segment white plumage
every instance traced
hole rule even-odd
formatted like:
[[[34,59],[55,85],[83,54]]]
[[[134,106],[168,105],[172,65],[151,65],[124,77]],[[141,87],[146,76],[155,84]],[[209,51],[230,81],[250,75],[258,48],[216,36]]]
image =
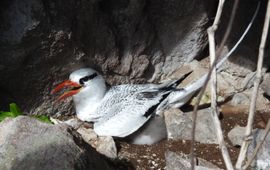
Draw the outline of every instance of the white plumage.
[[[173,82],[159,85],[157,84],[148,84],[136,85],[130,84],[114,86],[108,89],[102,76],[92,69],[88,68],[84,68],[73,72],[70,76],[70,80],[83,86],[77,94],[73,95],[76,111],[78,118],[84,121],[94,122],[94,129],[97,134],[103,136],[108,136],[125,137],[131,134],[137,130],[149,120],[161,101],[165,99],[167,95],[175,89],[173,86]],[[96,74],[98,75],[93,78],[88,80],[81,84],[80,81],[84,78]]]

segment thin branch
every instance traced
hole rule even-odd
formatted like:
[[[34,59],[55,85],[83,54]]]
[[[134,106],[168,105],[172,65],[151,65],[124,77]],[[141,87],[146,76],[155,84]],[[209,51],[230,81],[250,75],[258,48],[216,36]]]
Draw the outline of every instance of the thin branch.
[[[270,130],[270,119],[269,119],[266,127],[264,131],[262,139],[259,143],[255,148],[252,154],[252,155],[248,160],[246,164],[243,168],[244,170],[248,168],[257,154],[262,145],[266,138]]]
[[[217,95],[216,91],[217,87],[217,82],[216,71],[214,63],[216,57],[215,54],[215,37],[214,39],[215,32],[214,27],[210,27],[208,30],[209,44],[210,58],[211,66],[214,67],[211,77],[211,113],[213,120],[214,125],[216,130],[216,134],[220,149],[221,149],[222,155],[227,169],[231,170],[233,167],[228,150],[225,143],[222,130],[221,128],[221,124],[218,117],[217,100]]]
[[[232,170],[234,169],[232,164],[230,156],[224,140],[223,134],[220,121],[218,117],[217,100],[217,76],[215,62],[216,58],[215,45],[215,33],[218,27],[218,21],[220,18],[222,10],[222,8],[221,7],[220,14],[215,18],[218,19],[214,23],[208,30],[209,47],[210,59],[211,67],[213,67],[213,70],[211,76],[211,113],[213,120],[214,125],[216,130],[216,134],[220,149],[227,169]]]
[[[212,71],[214,68],[215,67],[210,67],[210,69],[207,75],[204,83],[198,95],[198,98],[196,103],[194,107],[193,114],[192,134],[191,147],[191,160],[195,159],[194,158],[195,134],[197,115],[198,107],[202,98],[203,95],[206,89],[207,84],[210,78]],[[256,17],[260,8],[260,0],[257,5],[256,9],[251,20],[246,29],[240,38],[231,50],[227,53],[225,57],[224,56],[218,64],[217,62],[217,68],[219,68],[226,59],[232,54],[242,41],[245,37],[253,24]],[[222,42],[218,50],[217,51],[217,56],[220,56],[220,54],[227,39],[230,33],[235,15],[239,0],[235,0],[234,3],[232,14],[227,28],[223,38],[221,42]],[[215,62],[216,64],[217,59],[216,57],[214,64]],[[191,162],[191,166],[192,164],[194,162]]]
[[[191,151],[191,169],[194,169],[194,162],[192,161],[194,158],[194,152],[195,138],[195,134],[197,115],[198,107],[200,103],[202,97],[207,85],[208,80],[209,81],[211,73],[214,67],[211,67],[206,79],[206,80],[198,96],[198,99],[195,105],[193,112],[193,117],[192,132]],[[221,42],[222,42],[218,50],[217,51],[217,56],[219,56],[222,50],[225,43],[226,42],[231,31],[232,25],[235,15],[238,3],[238,0],[236,0],[233,7],[232,14],[230,18],[229,23],[223,38]],[[219,4],[217,14],[213,25],[218,23],[219,20],[221,15],[221,8],[223,8],[224,1],[219,1]],[[216,57],[213,63],[214,64],[215,64],[217,60]]]
[[[267,10],[265,19],[264,24],[259,50],[258,61],[257,65],[256,78],[254,81],[254,86],[252,94],[251,103],[250,107],[249,112],[248,122],[246,127],[245,138],[242,145],[238,159],[236,164],[236,168],[239,169],[241,168],[244,160],[245,160],[248,147],[250,143],[251,136],[253,123],[255,115],[256,103],[257,95],[260,82],[262,75],[262,68],[264,55],[265,43],[266,43],[269,26],[270,16],[270,0],[268,0]]]

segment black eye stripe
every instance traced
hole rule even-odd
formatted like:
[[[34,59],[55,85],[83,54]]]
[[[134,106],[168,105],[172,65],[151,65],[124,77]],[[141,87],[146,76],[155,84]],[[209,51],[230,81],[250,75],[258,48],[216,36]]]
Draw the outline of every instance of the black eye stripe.
[[[79,80],[80,85],[81,84],[85,84],[83,83],[94,78],[97,76],[97,73],[94,73],[94,74],[87,76],[84,77]]]

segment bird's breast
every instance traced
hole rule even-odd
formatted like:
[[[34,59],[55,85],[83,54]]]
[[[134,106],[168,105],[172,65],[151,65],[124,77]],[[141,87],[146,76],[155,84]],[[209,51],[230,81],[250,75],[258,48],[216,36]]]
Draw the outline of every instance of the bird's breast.
[[[90,101],[86,103],[84,102],[75,104],[77,117],[81,120],[83,121],[92,122],[97,122],[98,120],[102,115],[98,114],[97,109],[100,104],[101,103],[95,102],[90,102]]]

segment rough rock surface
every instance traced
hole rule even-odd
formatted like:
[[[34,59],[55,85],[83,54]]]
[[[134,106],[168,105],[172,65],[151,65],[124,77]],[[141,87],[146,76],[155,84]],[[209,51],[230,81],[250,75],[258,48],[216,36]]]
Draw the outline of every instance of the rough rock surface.
[[[249,107],[250,107],[251,97],[250,97],[253,91],[253,88],[243,91],[245,92],[237,93],[235,94],[232,99],[229,103],[234,107],[242,107],[245,113],[248,113]],[[256,105],[256,110],[262,112],[268,112],[270,108],[269,101],[268,99],[264,97],[264,93],[262,89],[260,88],[259,88],[257,96]]]
[[[250,99],[248,95],[244,93],[239,93],[235,94],[230,102],[230,104],[235,105],[233,106],[242,105],[249,105],[250,101]]]
[[[268,73],[264,75],[264,80],[261,85],[261,86],[264,92],[267,96],[270,96],[270,73]]]
[[[192,112],[183,113],[183,112],[178,109],[170,109],[164,113],[165,115],[165,121],[167,128],[168,138],[173,139],[180,139],[189,140],[191,139],[192,117]],[[198,142],[202,143],[215,144],[217,143],[216,137],[215,130],[212,119],[209,109],[204,109],[198,111],[197,123],[195,140]]]
[[[108,136],[98,136],[94,131],[92,128],[92,124],[85,122],[82,121],[77,118],[73,118],[65,121],[62,121],[57,119],[51,118],[51,121],[55,124],[66,124],[74,128],[80,134],[84,141],[90,145],[94,148],[100,153],[106,156],[106,157],[113,158],[111,159],[117,158],[117,149],[114,141],[112,137]]]
[[[83,141],[81,137],[74,131],[64,124],[52,125],[41,122],[35,119],[24,116],[20,116],[13,119],[6,119],[0,123],[0,170],[17,169],[24,169],[57,170],[92,169],[114,169],[109,166],[108,161]]]
[[[117,84],[135,82],[157,81],[179,67],[185,62],[191,61],[202,52],[207,44],[206,28],[215,11],[215,5],[214,0],[199,1],[201,0],[168,1],[162,0],[158,1],[154,0],[118,0],[114,1],[110,0],[65,0],[55,1],[29,0],[15,1],[3,0],[0,4],[1,13],[0,40],[0,96],[3,100],[0,107],[5,108],[11,101],[15,101],[25,112],[33,114],[45,113],[49,115],[60,113],[73,113],[72,106],[69,101],[59,107],[51,107],[53,99],[50,93],[54,85],[67,78],[71,71],[81,67],[93,67],[102,73],[110,84]]]
[[[269,132],[266,138],[258,152],[257,155],[254,160],[253,163],[252,167],[256,169],[264,169],[262,170],[270,169],[270,137]],[[254,136],[253,140],[248,149],[248,156],[252,156],[251,155],[257,144],[261,141],[263,136],[264,130],[259,129],[255,134],[254,132]]]
[[[244,138],[245,136],[246,127],[242,127],[238,125],[232,129],[228,134],[228,137],[234,146],[241,146]],[[253,129],[253,133],[255,136],[258,132],[258,129]]]
[[[112,137],[110,136],[100,136],[100,137],[95,133],[93,129],[89,128],[81,127],[76,131],[81,134],[83,139],[93,147],[100,153],[110,158],[117,158],[117,149],[114,141]]]
[[[188,156],[184,154],[179,154],[169,151],[165,153],[166,163],[166,170],[180,170],[178,169],[185,170],[189,170],[191,167],[190,162],[190,158],[188,158]],[[221,169],[209,162],[200,158],[198,158],[197,162],[196,160],[195,169],[198,170],[221,170]]]
[[[247,128],[243,127],[242,127],[238,125],[232,129],[228,134],[228,137],[234,146],[241,146],[245,135],[245,129]]]

